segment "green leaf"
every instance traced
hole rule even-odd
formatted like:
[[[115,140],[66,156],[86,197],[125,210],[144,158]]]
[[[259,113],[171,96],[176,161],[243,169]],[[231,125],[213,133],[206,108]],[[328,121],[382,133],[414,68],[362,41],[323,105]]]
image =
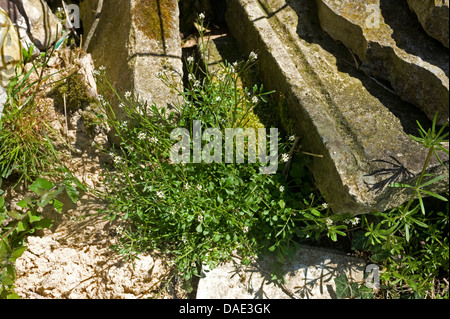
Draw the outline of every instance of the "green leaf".
[[[9,245],[7,244],[6,239],[3,239],[0,243],[0,261],[1,261],[5,260],[8,255],[10,251]]]
[[[202,224],[200,224],[196,227],[196,231],[199,233],[201,233],[203,229],[202,226]]]
[[[448,201],[448,199],[438,194],[425,190],[421,190],[419,191],[429,195],[430,196],[431,196],[446,202]]]
[[[51,182],[47,180],[42,178],[38,178],[29,188],[34,192],[39,195],[41,195],[41,191],[43,190],[48,191],[54,187],[54,184]]]
[[[21,201],[16,204],[18,206],[24,208],[28,208],[28,204],[26,200],[24,199],[21,200]]]
[[[6,298],[9,299],[21,299],[19,295],[13,292],[13,293],[8,294]]]
[[[52,226],[53,222],[53,220],[48,218],[44,218],[40,220],[33,223],[33,227],[36,229],[43,229],[50,228]]]
[[[361,250],[366,248],[367,242],[367,238],[365,235],[364,231],[356,231],[353,236],[351,247],[352,250]]]
[[[388,187],[401,188],[412,188],[412,186],[408,184],[400,183],[392,183],[388,185],[390,186]]]
[[[410,239],[410,233],[409,228],[410,230],[410,225],[409,223],[405,223],[405,236],[408,243]]]
[[[20,212],[14,211],[10,211],[6,213],[8,214],[8,215],[13,218],[17,220],[21,220],[26,215],[22,214],[18,213]]]
[[[79,198],[80,193],[79,192],[76,187],[71,184],[66,184],[66,191],[69,196],[74,204],[76,204]]]
[[[350,284],[346,275],[342,274],[334,278],[334,280],[336,287],[336,297],[339,299],[354,298],[358,296],[359,295],[357,283],[354,283]]]
[[[42,220],[43,218],[43,216],[36,212],[27,211],[29,212],[27,212],[28,214],[30,223],[31,223]]]
[[[312,209],[310,210],[312,214],[318,217],[322,216],[321,215],[321,214],[318,210],[314,209]]]
[[[55,199],[53,199],[53,205],[58,212],[60,213],[62,212],[63,204],[63,203]]]
[[[445,178],[447,176],[443,175],[439,175],[441,176],[438,176],[420,185],[421,188],[425,187],[438,181]]]
[[[25,246],[17,248],[12,251],[10,256],[8,260],[11,262],[13,262],[22,255],[25,250],[27,249],[27,246]]]
[[[278,203],[281,209],[284,209],[285,208],[285,204],[284,200],[280,200]]]

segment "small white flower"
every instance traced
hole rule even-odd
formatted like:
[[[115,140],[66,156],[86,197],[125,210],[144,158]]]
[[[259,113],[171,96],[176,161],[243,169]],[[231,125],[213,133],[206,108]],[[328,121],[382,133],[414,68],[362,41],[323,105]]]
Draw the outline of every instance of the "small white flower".
[[[351,222],[352,226],[355,226],[359,224],[360,220],[360,218],[356,217],[352,219]]]
[[[158,138],[157,137],[153,137],[148,140],[152,143],[157,143],[158,142]]]
[[[116,230],[118,234],[122,234],[123,232],[123,227],[119,225],[119,226],[116,227]]]
[[[157,78],[162,78],[164,74],[162,73],[164,72],[157,72],[156,75]]]
[[[203,215],[199,215],[197,218],[197,219],[200,224],[203,220],[204,219]]]
[[[127,91],[124,96],[126,96],[124,97],[128,99],[131,98],[131,92],[129,91]]]
[[[258,57],[256,53],[252,51],[249,56],[249,60],[252,62],[257,60],[257,56]]]
[[[163,192],[161,191],[157,191],[157,193],[156,193],[158,197],[162,199],[163,198],[165,198],[165,196]]]
[[[236,69],[238,66],[238,62],[237,61],[233,63],[233,67]]]
[[[242,231],[244,232],[242,233],[248,233],[249,229],[248,226],[244,226]]]
[[[326,221],[325,220],[327,226],[331,226],[333,223],[332,219],[331,218],[327,218]]]
[[[229,69],[231,73],[234,73],[235,72],[235,68],[232,66],[230,66]]]
[[[295,137],[296,139],[295,135],[293,135],[289,137],[289,141],[295,141]]]
[[[196,80],[193,85],[195,87],[199,87],[200,85],[200,81],[198,80]]]
[[[96,70],[94,70],[93,73],[94,76],[100,76],[101,75],[100,71]]]
[[[279,189],[280,192],[283,193],[285,189],[285,187],[284,186],[280,186]]]
[[[219,96],[217,97],[216,98],[216,102],[220,102],[221,101],[221,97]]]
[[[187,182],[184,186],[185,190],[189,190],[190,188],[189,184]]]
[[[185,238],[184,235],[182,238],[182,242],[185,243],[187,242],[186,236]]]
[[[195,80],[195,76],[191,73],[189,73],[188,76],[188,80],[190,81],[194,81]]]
[[[124,160],[119,156],[114,156],[113,160],[116,165],[121,164],[125,163],[124,162]]]
[[[102,72],[106,70],[106,67],[102,65],[102,66],[99,67],[99,71],[103,71]]]
[[[259,101],[257,96],[253,96],[252,99],[252,103],[255,104],[259,102],[257,101]]]
[[[194,61],[194,57],[193,56],[189,56],[187,59],[188,64],[192,64]]]
[[[125,104],[121,102],[119,105],[119,108],[124,108],[125,106]]]
[[[328,208],[328,204],[327,203],[323,203],[322,205],[323,209],[327,209]]]
[[[284,162],[288,162],[290,158],[289,154],[285,153],[283,154],[282,155],[282,161]]]
[[[191,265],[191,267],[196,267],[196,263],[194,262],[192,262]]]
[[[147,136],[146,137],[146,133],[142,132],[141,131],[138,135],[138,139],[140,140],[144,140]]]
[[[197,186],[197,190],[201,191],[202,189],[202,185],[198,184]]]
[[[170,211],[171,216],[172,215],[175,215],[175,212],[174,211]]]
[[[204,13],[200,13],[198,17],[199,17],[200,21],[201,20],[205,19],[205,14]]]

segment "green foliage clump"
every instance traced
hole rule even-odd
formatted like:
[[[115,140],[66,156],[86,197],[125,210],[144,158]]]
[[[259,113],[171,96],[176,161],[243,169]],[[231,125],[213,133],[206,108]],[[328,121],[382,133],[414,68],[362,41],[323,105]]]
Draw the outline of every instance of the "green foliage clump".
[[[188,282],[194,276],[199,276],[201,267],[206,264],[211,268],[237,254],[248,264],[262,253],[276,253],[280,262],[293,255],[302,239],[315,238],[325,234],[335,241],[339,235],[345,235],[346,225],[338,225],[337,219],[344,220],[343,216],[332,217],[326,204],[319,204],[310,182],[306,178],[298,180],[296,175],[307,176],[304,157],[292,151],[295,137],[279,144],[278,170],[276,174],[260,174],[261,163],[249,163],[247,149],[244,163],[231,162],[173,163],[170,153],[175,141],[171,139],[171,132],[177,128],[184,128],[192,134],[193,122],[200,119],[203,129],[216,128],[225,135],[226,128],[244,128],[248,121],[247,115],[260,103],[265,103],[266,92],[260,87],[239,89],[238,78],[256,63],[257,56],[253,52],[248,60],[231,64],[224,62],[217,73],[209,73],[207,69],[199,69],[194,73],[193,58],[188,58],[188,87],[178,93],[183,97],[183,104],[177,106],[175,111],[168,113],[166,109],[140,102],[128,92],[123,96],[116,92],[104,75],[98,76],[98,87],[103,91],[100,105],[103,110],[103,117],[116,134],[120,142],[108,151],[112,158],[112,164],[104,179],[111,218],[121,217],[128,221],[126,229],[120,229],[121,243],[115,247],[118,251],[131,257],[142,251],[155,250],[171,255],[178,270]],[[104,98],[111,91],[116,94],[120,108],[128,115],[125,121],[118,120],[109,101]],[[171,84],[168,76],[160,74],[160,79],[177,91],[177,86]],[[292,156],[296,157],[291,170],[284,169]],[[192,139],[187,146],[192,149],[193,143]]]

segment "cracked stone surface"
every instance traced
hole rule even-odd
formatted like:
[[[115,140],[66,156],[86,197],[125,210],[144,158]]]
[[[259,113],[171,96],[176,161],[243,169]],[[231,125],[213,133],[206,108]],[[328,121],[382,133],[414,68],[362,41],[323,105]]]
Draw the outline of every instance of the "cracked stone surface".
[[[341,0],[317,0],[319,17],[322,28],[334,39],[340,41],[359,57],[362,62],[361,68],[370,75],[390,82],[395,92],[403,99],[416,105],[431,119],[439,112],[438,122],[442,125],[449,120],[449,81],[448,50],[428,36],[423,30],[406,3],[402,1],[376,0],[367,1]]]
[[[411,195],[403,189],[386,187],[389,183],[401,180],[406,183],[414,183],[420,172],[427,153],[422,146],[412,141],[409,134],[417,135],[417,120],[429,126],[428,118],[415,107],[401,99],[385,85],[374,77],[369,77],[358,68],[353,56],[346,47],[336,42],[321,29],[320,9],[314,0],[262,0],[258,2],[249,0],[228,0],[227,23],[244,53],[258,52],[258,61],[265,87],[283,94],[297,135],[301,140],[303,150],[324,156],[312,158],[310,166],[318,186],[335,213],[348,213],[358,214],[386,210],[402,203]],[[433,185],[436,192],[445,191],[448,187],[448,156],[441,153],[447,166],[443,167],[436,161],[430,164],[428,172],[434,174],[445,174],[447,178],[444,183]]]
[[[449,49],[449,0],[407,0],[409,7],[415,12],[417,16],[419,21],[427,33],[434,38],[438,40],[445,46]]]

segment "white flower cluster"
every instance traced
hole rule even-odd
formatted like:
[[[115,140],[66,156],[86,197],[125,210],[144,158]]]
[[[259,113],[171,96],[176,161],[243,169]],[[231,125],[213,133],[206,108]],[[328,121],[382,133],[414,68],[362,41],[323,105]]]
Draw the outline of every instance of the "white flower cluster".
[[[284,162],[288,162],[290,158],[289,154],[285,153],[283,155],[282,153],[281,160]]]
[[[360,220],[360,218],[356,217],[354,217],[354,218],[346,220],[345,223],[347,224],[351,224],[353,226],[357,226],[359,224]]]
[[[165,198],[165,194],[161,191],[157,191],[156,195],[160,198],[162,199]]]
[[[146,133],[142,132],[141,131],[138,135],[138,139],[141,140],[143,140],[147,138],[147,137]]]
[[[252,51],[249,56],[249,60],[252,62],[256,61],[258,57],[256,53]]]
[[[110,155],[113,159],[114,164],[117,165],[121,164],[125,164],[125,160],[123,159],[119,156],[112,153],[110,153]]]
[[[158,142],[158,138],[156,137],[151,137],[149,140],[150,142],[156,144]]]

